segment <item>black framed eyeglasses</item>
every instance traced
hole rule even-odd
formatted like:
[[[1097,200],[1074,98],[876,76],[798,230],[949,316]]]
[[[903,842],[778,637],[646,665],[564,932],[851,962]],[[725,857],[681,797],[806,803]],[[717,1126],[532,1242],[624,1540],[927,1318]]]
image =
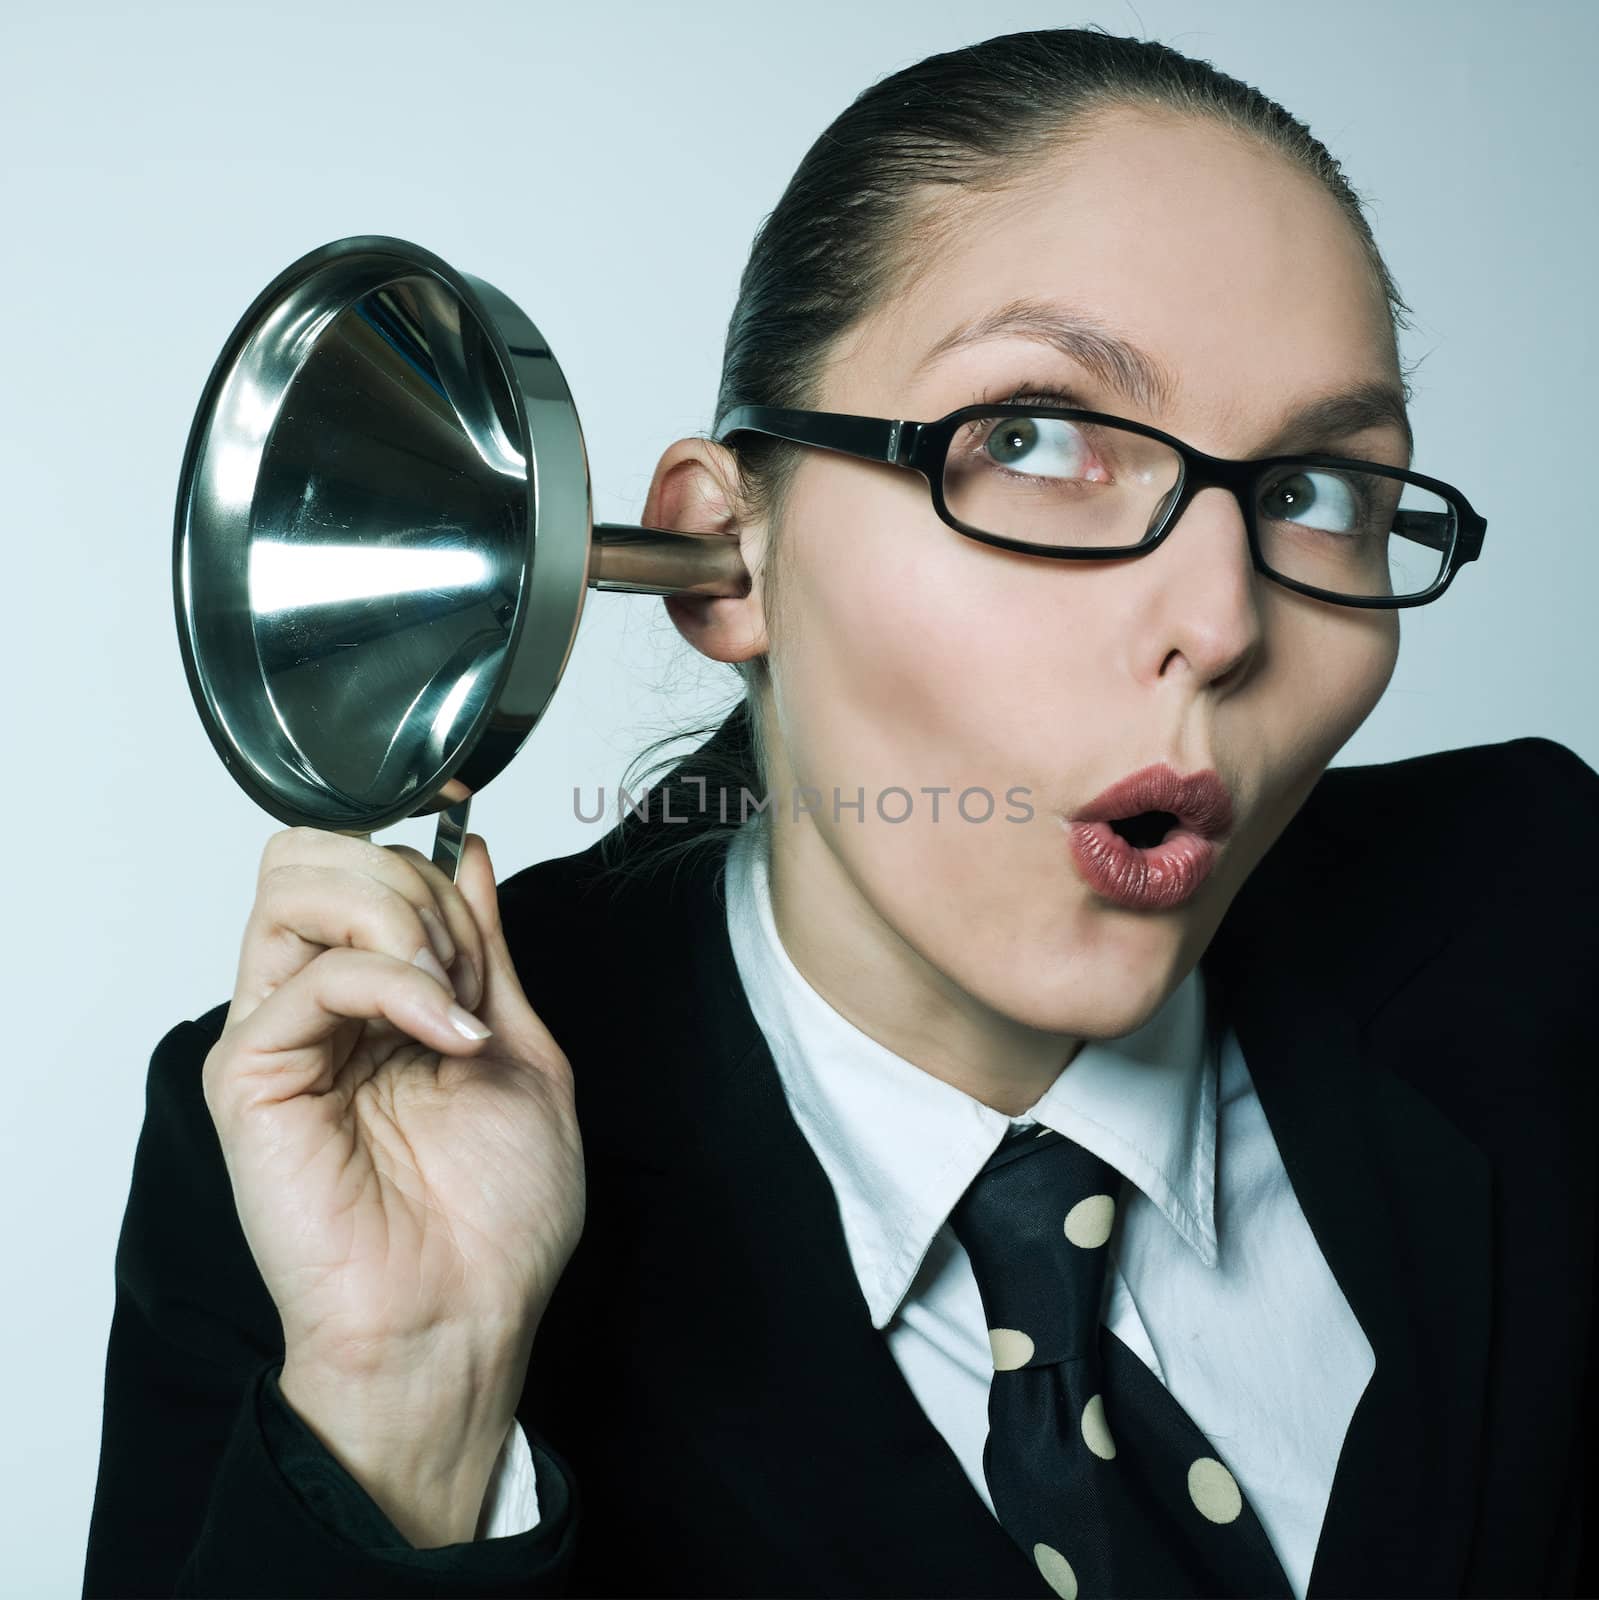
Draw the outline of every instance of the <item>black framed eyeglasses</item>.
[[[1487,526],[1458,489],[1437,479],[1388,465],[1322,454],[1232,460],[1208,455],[1149,425],[1093,411],[1018,403],[970,405],[929,423],[751,405],[730,407],[712,430],[716,442],[751,431],[917,472],[927,480],[937,515],[958,533],[997,547],[1057,559],[1118,559],[1146,554],[1163,542],[1197,491],[1214,485],[1231,491],[1241,507],[1256,570],[1292,590],[1345,606],[1392,609],[1426,604],[1442,595],[1461,566],[1479,556]]]

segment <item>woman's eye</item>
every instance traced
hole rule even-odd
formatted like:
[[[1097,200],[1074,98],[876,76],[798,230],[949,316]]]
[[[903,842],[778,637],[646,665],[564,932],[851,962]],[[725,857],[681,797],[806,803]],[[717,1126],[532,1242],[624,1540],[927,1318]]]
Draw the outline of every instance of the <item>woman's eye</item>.
[[[1332,533],[1350,533],[1358,531],[1364,519],[1361,498],[1353,484],[1340,475],[1322,472],[1300,471],[1278,480],[1261,495],[1260,510],[1266,517]]]
[[[1064,478],[1087,477],[1091,453],[1082,432],[1071,422],[1055,418],[1011,417],[998,420],[984,441],[983,450],[996,463],[1031,475]]]

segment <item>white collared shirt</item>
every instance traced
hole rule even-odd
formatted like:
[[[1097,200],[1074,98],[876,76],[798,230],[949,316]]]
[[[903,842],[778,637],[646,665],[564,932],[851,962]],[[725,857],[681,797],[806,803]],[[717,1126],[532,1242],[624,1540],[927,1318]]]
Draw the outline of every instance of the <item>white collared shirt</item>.
[[[1298,1599],[1303,1599],[1336,1465],[1353,1410],[1375,1367],[1374,1353],[1327,1265],[1294,1196],[1234,1034],[1224,1030],[1219,1058],[1206,1048],[1204,975],[1197,965],[1143,1027],[1119,1039],[1087,1041],[1036,1103],[1011,1118],[905,1060],[844,1019],[798,972],[778,937],[770,901],[765,832],[757,815],[738,831],[726,868],[729,930],[741,980],[779,1072],[790,1108],[834,1188],[846,1242],[871,1316],[915,1395],[992,1512],[982,1466],[993,1363],[984,1311],[967,1254],[948,1225],[948,1215],[1010,1128],[1038,1123],[1079,1142],[1122,1173],[1101,1319],[1155,1373],[1211,1442],[1256,1511]]]
[[[1088,1040],[1034,1105],[1016,1118],[994,1109],[885,1048],[838,1013],[800,974],[780,941],[771,907],[764,827],[759,813],[738,830],[728,849],[726,892],[730,943],[751,1010],[769,1046],[790,1109],[834,1189],[847,1247],[869,1312],[919,1404],[951,1448],[990,1513],[994,1505],[981,1469],[993,1360],[982,1303],[968,1257],[947,1222],[950,1212],[1010,1128],[1038,1123],[1077,1141],[1122,1173],[1100,1318],[1164,1383],[1237,1479],[1302,1600],[1348,1422],[1375,1366],[1374,1353],[1326,1264],[1294,1195],[1234,1034],[1224,1030],[1218,1057],[1206,1048],[1204,982],[1197,965],[1142,1028],[1117,1040]],[[519,1427],[508,1440],[485,1509],[488,1536],[520,1532],[537,1522],[530,1457]]]

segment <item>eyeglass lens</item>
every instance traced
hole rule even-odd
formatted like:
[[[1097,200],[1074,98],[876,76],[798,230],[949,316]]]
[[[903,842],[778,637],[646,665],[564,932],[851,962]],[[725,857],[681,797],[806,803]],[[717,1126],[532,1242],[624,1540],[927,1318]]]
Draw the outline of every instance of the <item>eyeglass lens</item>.
[[[1112,426],[1045,416],[976,416],[961,424],[949,446],[943,473],[944,500],[956,519],[979,531],[1051,548],[1108,549],[1138,544],[1163,515],[1182,484],[1182,457],[1162,441]],[[1270,469],[1255,484],[1256,525],[1264,563],[1278,575],[1335,594],[1356,598],[1412,596],[1430,590],[1443,570],[1454,535],[1455,516],[1448,500],[1417,485],[1376,473],[1290,462]]]

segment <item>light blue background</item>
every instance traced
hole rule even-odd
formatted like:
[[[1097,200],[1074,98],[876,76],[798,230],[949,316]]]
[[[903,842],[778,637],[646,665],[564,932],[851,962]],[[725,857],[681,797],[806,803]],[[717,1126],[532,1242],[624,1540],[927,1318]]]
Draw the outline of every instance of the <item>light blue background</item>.
[[[1406,613],[1397,677],[1339,764],[1543,733],[1599,764],[1595,685],[1594,411],[1598,5],[1214,0],[972,5],[966,0],[594,5],[358,3],[99,6],[56,0],[47,6],[0,5],[0,303],[5,309],[0,434],[6,549],[8,1078],[0,1127],[6,1314],[0,1318],[0,1541],[16,1594],[77,1594],[96,1462],[113,1262],[151,1048],[168,1027],[228,997],[262,844],[277,825],[236,789],[203,734],[182,673],[168,587],[175,477],[196,400],[219,347],[257,290],[303,251],[350,233],[389,233],[418,242],[521,302],[552,342],[577,398],[590,449],[597,519],[636,520],[660,450],[711,423],[724,329],[752,234],[814,136],[868,82],[930,52],[1023,27],[1095,23],[1169,42],[1261,87],[1311,124],[1373,203],[1376,235],[1415,314],[1417,467],[1460,484],[1491,522],[1486,551],[1437,606]],[[593,594],[566,681],[547,719],[473,810],[502,876],[595,838],[572,814],[572,786],[614,785],[639,747],[731,692],[731,676],[698,667],[653,598]],[[428,847],[432,826],[420,821],[382,837]]]

